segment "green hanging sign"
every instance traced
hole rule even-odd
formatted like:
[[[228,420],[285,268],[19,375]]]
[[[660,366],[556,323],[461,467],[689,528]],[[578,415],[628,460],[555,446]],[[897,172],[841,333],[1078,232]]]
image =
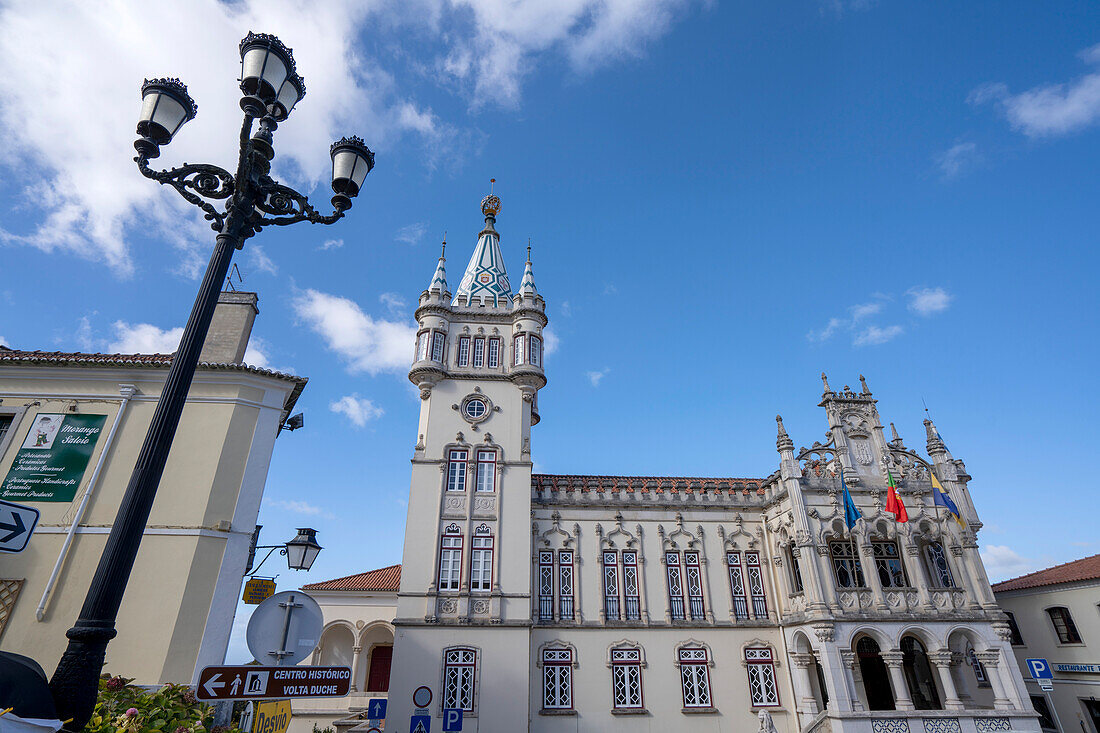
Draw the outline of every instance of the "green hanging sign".
[[[40,502],[71,502],[75,496],[106,420],[106,415],[38,413],[0,489],[0,498],[19,501]]]

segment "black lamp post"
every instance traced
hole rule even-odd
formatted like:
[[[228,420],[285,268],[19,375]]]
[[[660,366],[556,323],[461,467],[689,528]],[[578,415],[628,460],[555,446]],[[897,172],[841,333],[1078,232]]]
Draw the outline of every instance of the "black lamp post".
[[[234,251],[267,225],[287,225],[302,221],[331,224],[343,217],[374,164],[374,155],[358,137],[344,138],[331,146],[334,213],[319,215],[305,196],[269,177],[273,132],[305,94],[305,86],[295,69],[292,52],[272,35],[251,33],[240,43],[243,122],[236,174],[213,165],[193,164],[156,172],[147,165],[198,110],[183,84],[177,79],[157,79],[144,82],[135,161],[143,176],[174,187],[187,201],[201,208],[216,234],[216,245],[181,340],[170,368],[153,418],[79,617],[67,634],[69,642],[50,683],[61,720],[72,719],[66,730],[82,731],[94,708],[107,644],[116,634],[115,621],[207,332]],[[220,209],[211,202],[227,200]]]

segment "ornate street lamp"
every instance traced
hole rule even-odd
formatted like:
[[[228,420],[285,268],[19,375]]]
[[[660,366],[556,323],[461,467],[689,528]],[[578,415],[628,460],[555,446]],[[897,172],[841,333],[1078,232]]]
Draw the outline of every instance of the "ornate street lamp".
[[[280,555],[287,557],[287,561],[289,569],[309,571],[311,567],[322,548],[316,541],[316,530],[311,528],[297,528],[298,535],[281,545],[261,546],[256,544],[262,525],[257,525],[254,531],[245,573],[246,577],[254,576],[274,551],[278,550]],[[265,549],[269,550],[262,560],[253,567],[255,551],[259,549]]]
[[[240,133],[240,153],[235,174],[211,164],[189,164],[163,171],[152,170],[148,164],[198,110],[179,79],[153,79],[143,83],[135,162],[143,176],[173,187],[189,202],[201,208],[216,234],[215,247],[180,343],[171,365],[153,418],[79,617],[67,634],[69,642],[50,683],[61,720],[72,719],[66,730],[81,731],[93,712],[107,644],[116,634],[115,621],[213,313],[233,252],[267,225],[287,225],[302,221],[331,224],[343,217],[374,164],[374,155],[359,138],[345,138],[332,145],[334,212],[325,216],[317,212],[304,195],[270,178],[273,133],[305,94],[305,85],[295,68],[292,52],[272,35],[251,33],[240,43],[243,123]],[[320,549],[311,531],[299,530],[299,536],[287,543],[288,561],[308,568]]]

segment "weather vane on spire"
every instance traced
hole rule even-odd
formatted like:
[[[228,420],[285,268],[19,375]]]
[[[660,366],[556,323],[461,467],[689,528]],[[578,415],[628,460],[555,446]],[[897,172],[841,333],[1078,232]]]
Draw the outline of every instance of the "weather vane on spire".
[[[495,182],[495,178],[490,179],[491,187],[491,192],[481,201],[481,209],[483,214],[487,217],[495,217],[501,209],[501,200],[493,192]]]
[[[529,236],[528,240],[527,251],[527,263],[531,263],[531,240]]]

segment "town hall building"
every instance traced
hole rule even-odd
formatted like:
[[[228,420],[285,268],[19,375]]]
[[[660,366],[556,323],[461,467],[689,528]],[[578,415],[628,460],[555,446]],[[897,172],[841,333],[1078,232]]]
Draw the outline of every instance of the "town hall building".
[[[496,226],[501,200],[492,193],[481,202],[486,222],[456,290],[451,292],[442,255],[415,313],[418,329],[410,378],[421,395],[402,566],[316,585],[328,623],[313,662],[354,661],[358,700],[389,695],[386,733],[413,733],[414,716],[430,715],[432,731],[441,730],[443,710],[463,710],[463,731],[740,731],[898,733],[962,733],[1040,730],[1012,652],[1008,620],[997,606],[978,552],[977,534],[982,526],[967,489],[970,477],[926,419],[926,458],[904,444],[891,425],[888,438],[875,399],[861,376],[859,390],[832,388],[822,374],[826,440],[798,450],[777,416],[776,471],[765,477],[547,475],[533,473],[540,391],[547,381],[543,359],[546,304],[536,285],[529,253],[518,289],[509,283]],[[389,633],[384,691],[363,689],[382,680],[371,662],[380,633]],[[889,471],[910,515],[904,524],[885,511]],[[959,507],[960,523],[933,505],[932,474]],[[863,518],[847,528],[841,474]],[[338,728],[370,727],[354,703]],[[392,604],[392,625],[376,621],[379,604]],[[377,640],[367,649],[357,633]]]

